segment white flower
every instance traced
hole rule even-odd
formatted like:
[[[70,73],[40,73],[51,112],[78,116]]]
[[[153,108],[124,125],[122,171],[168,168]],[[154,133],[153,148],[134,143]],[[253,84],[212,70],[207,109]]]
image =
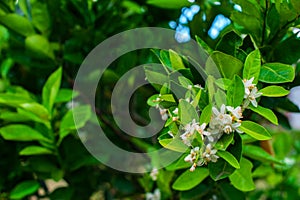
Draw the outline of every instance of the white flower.
[[[173,110],[173,114],[178,115],[178,108],[176,108]]]
[[[214,142],[215,138],[213,137],[213,133],[208,131],[203,131],[203,133],[202,134],[207,137],[210,142]]]
[[[257,104],[256,98],[260,97],[262,94],[261,92],[258,92],[257,87],[254,87],[251,91],[248,97],[248,98],[253,106],[255,107],[259,106]]]
[[[199,152],[200,148],[198,147],[194,147],[196,148],[191,149],[190,154],[185,157],[184,160],[185,162],[189,162],[193,164],[193,162],[194,164],[197,158],[197,154],[199,154]]]
[[[187,146],[191,146],[191,141],[192,141],[194,137],[193,137],[195,133],[195,131],[201,132],[205,131],[202,129],[204,129],[206,125],[202,124],[200,127],[199,124],[194,118],[192,121],[193,122],[188,123],[184,128],[185,132],[180,136],[183,141]]]
[[[151,172],[150,175],[153,181],[156,181],[157,179],[158,173],[159,173],[158,169],[154,167]]]
[[[153,193],[146,193],[146,200],[160,200],[161,198],[161,194],[159,189],[155,189]]]
[[[207,144],[205,148],[203,153],[202,154],[202,158],[204,159],[204,163],[206,163],[206,164],[211,161],[212,162],[217,162],[217,158],[218,160],[219,156],[215,155],[217,152],[217,150],[212,147],[211,143],[210,143],[208,144]]]
[[[245,89],[245,90],[244,98],[248,98],[246,97],[250,94],[250,90],[254,88],[255,86],[255,84],[253,84],[254,77],[252,77],[252,78],[248,80],[246,79],[243,80],[244,85]]]
[[[167,109],[163,109],[159,108],[160,113],[162,120],[167,120],[168,118]]]
[[[188,90],[190,90],[194,87],[192,85],[188,85]]]
[[[227,110],[231,113],[235,120],[240,120],[238,119],[243,118],[242,113],[242,108],[239,106],[235,108],[230,106],[226,106]]]
[[[228,114],[226,114],[226,106],[223,104],[220,109],[220,111],[216,108],[214,107],[212,108],[213,114],[210,124],[210,128],[215,129],[223,129],[224,127],[225,126],[232,123],[232,117]]]

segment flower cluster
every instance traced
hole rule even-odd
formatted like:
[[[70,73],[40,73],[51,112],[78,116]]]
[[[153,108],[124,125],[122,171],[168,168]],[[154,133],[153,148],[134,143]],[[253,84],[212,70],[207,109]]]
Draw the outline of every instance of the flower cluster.
[[[222,104],[219,109],[216,107],[212,107],[212,112],[210,120],[208,124],[204,123],[200,124],[195,118],[189,123],[181,127],[182,133],[180,137],[184,144],[190,147],[191,149],[190,153],[186,156],[184,160],[192,164],[190,171],[194,171],[197,166],[205,165],[211,162],[217,162],[219,157],[217,154],[217,149],[215,149],[215,145],[222,136],[224,134],[243,133],[239,128],[241,124],[243,116],[242,114],[244,109],[249,106],[250,102],[253,106],[257,107],[257,103],[256,99],[262,95],[258,90],[256,86],[253,82],[254,78],[247,80],[243,80],[245,90],[244,97],[244,101],[241,106],[233,107]],[[181,122],[178,115],[178,108],[175,109],[167,115],[167,110],[160,110],[161,115],[164,120],[170,116],[173,121]],[[185,101],[193,105],[193,97],[189,95]],[[194,142],[199,135],[203,142]],[[170,131],[167,133],[173,138],[176,136]],[[194,87],[188,87],[188,92],[191,92]],[[197,87],[202,90],[204,88]]]
[[[210,122],[208,128],[206,122],[200,125],[195,119],[184,127],[183,126],[184,133],[180,136],[184,143],[185,144],[193,148],[190,153],[190,154],[186,156],[184,160],[193,164],[189,171],[195,171],[196,166],[200,166],[209,162],[216,162],[219,157],[216,155],[217,151],[214,146],[224,133],[227,134],[233,133],[235,131],[242,133],[238,128],[241,124],[242,110],[240,106],[234,108],[230,106],[226,106],[223,104],[219,110],[215,107],[212,108],[212,114]],[[200,147],[193,147],[192,142],[196,136],[196,134],[200,134],[204,144]]]
[[[244,99],[245,99],[243,107],[246,108],[251,103],[255,107],[257,107],[257,103],[256,98],[260,97],[262,94],[260,91],[259,93],[257,87],[253,83],[254,77],[252,77],[252,78],[248,80],[244,79],[243,81],[245,89]]]

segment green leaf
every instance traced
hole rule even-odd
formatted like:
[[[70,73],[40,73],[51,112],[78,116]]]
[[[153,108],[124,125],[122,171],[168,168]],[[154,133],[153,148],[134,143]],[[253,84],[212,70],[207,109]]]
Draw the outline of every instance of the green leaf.
[[[60,126],[60,141],[69,134],[70,134],[71,131],[80,129],[81,128],[85,125],[90,118],[92,113],[91,114],[91,109],[89,105],[85,105],[81,106],[78,106],[71,109],[66,113],[62,119]],[[75,121],[74,114],[76,117],[76,124]]]
[[[255,107],[251,105],[248,108],[262,116],[268,120],[272,123],[276,125],[278,125],[278,121],[277,117],[273,112],[271,109],[266,108],[259,106]]]
[[[172,94],[163,94],[165,95],[161,95],[160,98],[165,101],[172,102],[176,102],[176,101],[173,96]]]
[[[47,154],[51,154],[54,153],[50,150],[44,147],[38,146],[29,146],[27,147],[26,147],[19,152],[20,155],[38,155]]]
[[[189,168],[191,167],[191,163],[187,162],[184,161],[184,158],[188,155],[184,154],[183,153],[183,157],[182,155],[178,160],[167,166],[166,165],[166,170],[174,171],[176,170]]]
[[[228,90],[228,89],[232,83],[233,82],[229,79],[223,78],[219,78],[221,79],[217,79],[215,82],[215,83],[220,89],[224,90]]]
[[[62,103],[71,101],[73,97],[74,98],[77,97],[79,94],[79,92],[69,89],[63,88],[59,90],[54,103]]]
[[[22,199],[27,196],[34,193],[38,190],[40,186],[38,182],[33,180],[29,180],[31,181],[24,181],[20,183],[12,189],[12,190],[9,197],[11,198],[9,199]]]
[[[245,192],[254,190],[255,189],[255,185],[253,181],[251,171],[253,167],[252,163],[248,160],[244,158],[242,158],[240,164],[240,169],[237,169],[234,173],[229,176],[230,181],[233,186],[238,189]]]
[[[258,140],[268,140],[272,138],[269,132],[262,126],[254,122],[250,121],[244,121],[240,124],[242,125],[239,127],[240,130],[246,133],[252,137]]]
[[[241,105],[243,101],[244,97],[245,90],[243,81],[242,80],[238,75],[235,75],[231,85],[229,87],[227,93],[227,102],[229,106],[231,106],[236,107]]]
[[[224,104],[225,105],[227,105],[226,100],[227,102],[226,94],[225,92],[219,89],[216,90],[218,91],[214,94],[216,95],[214,96],[217,107],[220,107]]]
[[[42,96],[43,104],[48,110],[51,115],[52,111],[52,108],[54,104],[56,98],[60,87],[62,75],[62,68],[58,68],[54,73],[52,73],[46,82],[43,88],[42,92]]]
[[[187,1],[183,0],[147,0],[147,4],[153,5],[161,8],[168,9],[179,9],[185,6],[189,6],[192,4]]]
[[[254,79],[253,83],[256,84],[257,84],[260,72],[261,64],[261,56],[259,51],[258,49],[253,51],[247,56],[244,66],[243,73],[243,78],[248,80],[254,77]]]
[[[43,37],[45,36],[35,34],[35,35],[28,36],[25,40],[25,48],[34,54],[34,56],[43,57],[47,57],[53,59],[54,59],[54,55],[53,50],[47,38]]]
[[[191,122],[195,119],[197,123],[199,121],[199,117],[197,112],[195,108],[191,104],[186,101],[182,99],[181,99],[178,106],[180,119],[182,124],[185,125]]]
[[[200,46],[206,50],[208,54],[212,54],[213,53],[213,49],[203,40],[199,37],[200,36],[195,35],[196,40],[199,45]]]
[[[295,71],[293,67],[292,66],[280,63],[265,63],[261,68],[259,79],[259,81],[267,83],[282,83],[291,82],[294,80],[295,76]]]
[[[206,106],[201,113],[200,118],[200,125],[204,123],[208,124],[210,122],[212,113],[212,104],[210,104]]]
[[[14,125],[8,125],[1,128],[0,129],[0,133],[4,139],[8,140],[17,141],[30,141],[35,140],[39,141],[52,142],[51,140],[47,138],[41,133],[37,131],[26,125],[16,124]]]
[[[1,94],[0,92],[0,104],[1,104],[13,107],[19,107],[23,104],[31,103],[35,102],[34,100],[25,96],[21,94],[17,94],[3,93]]]
[[[155,94],[153,95],[152,96],[148,98],[147,103],[148,105],[153,107],[157,105],[159,105],[160,102],[155,100],[158,98],[159,98],[159,94]]]
[[[215,145],[215,148],[219,150],[225,151],[229,145],[233,142],[234,134],[223,134],[221,138],[219,139]]]
[[[210,173],[210,177],[214,180],[216,181],[227,177],[235,171],[236,169],[233,167],[226,161],[222,158],[218,158],[218,160],[216,163],[212,162],[209,162],[208,164],[208,168]],[[238,161],[240,160],[242,152],[242,143],[240,135],[238,133],[234,133],[234,143],[233,145],[229,145],[226,151],[232,154],[236,159]]]
[[[48,12],[47,5],[47,4],[42,2],[36,1],[32,2],[31,1],[30,9],[31,7],[32,22],[33,24],[41,33],[46,34],[50,33],[51,24],[51,20]]]
[[[8,15],[4,15],[0,16],[0,22],[9,28],[18,33],[24,36],[29,36],[35,34],[34,28],[33,27],[29,20],[17,14],[6,14]]]
[[[164,148],[172,150],[178,152],[186,152],[189,147],[185,145],[182,141],[182,140],[177,137],[173,138],[171,138],[159,140],[159,142]]]
[[[250,158],[260,161],[264,163],[266,162],[270,163],[283,164],[282,161],[279,160],[275,158],[268,153],[260,147],[251,145],[244,145],[243,148],[243,155],[244,155]]]
[[[214,51],[208,59],[206,65],[206,69],[208,73],[216,78],[221,78],[220,75],[224,78],[232,79],[233,78],[235,74],[240,74],[243,66],[243,64],[241,61],[234,57],[218,51]]]
[[[236,159],[232,154],[226,151],[219,151],[218,150],[217,155],[222,158],[226,161],[232,166],[238,169],[240,168],[239,162]]]
[[[173,69],[177,70],[184,69],[185,69],[185,67],[180,56],[174,51],[170,49],[169,52],[171,64]]]
[[[213,98],[215,93],[215,89],[214,84],[215,80],[213,76],[209,75],[206,81],[207,91],[208,89],[209,102],[212,103],[213,103]]]
[[[218,42],[216,46],[216,50],[220,51],[227,54],[231,55],[235,57],[237,57],[238,51],[239,51],[239,47],[243,44],[243,41],[241,37],[236,33],[233,31],[229,31],[231,32],[228,32],[223,35],[223,34],[221,35],[222,37]]]
[[[260,92],[262,93],[262,96],[273,97],[280,97],[285,96],[289,94],[289,90],[287,90],[284,88],[280,86],[275,86],[276,85],[272,86],[268,86],[264,88],[259,91]]]
[[[172,186],[173,189],[181,191],[189,190],[193,188],[203,181],[209,174],[209,172],[207,168],[202,167],[198,167],[194,170],[196,171],[191,172],[190,170],[187,170],[183,173],[177,178]]]
[[[191,82],[193,81],[191,81],[185,77],[183,76],[179,76],[178,79],[179,83],[185,88],[189,88],[187,87],[192,86],[195,85]]]

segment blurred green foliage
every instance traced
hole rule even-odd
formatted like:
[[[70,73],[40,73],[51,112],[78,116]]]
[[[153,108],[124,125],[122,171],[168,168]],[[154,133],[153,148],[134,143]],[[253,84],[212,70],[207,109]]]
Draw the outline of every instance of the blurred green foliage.
[[[237,62],[244,63],[248,54],[255,49],[260,49],[263,62],[279,62],[296,66],[296,79],[291,83],[280,84],[288,90],[299,83],[300,39],[294,31],[300,29],[300,6],[298,0],[232,0],[199,0],[192,4],[186,0],[150,0],[146,2],[141,0],[86,0],[82,1],[72,0],[0,0],[0,147],[0,199],[27,199],[32,195],[41,198],[72,200],[93,199],[145,199],[145,192],[153,192],[155,188],[159,188],[162,194],[162,199],[208,199],[214,197],[222,199],[298,199],[300,195],[299,168],[300,143],[299,132],[291,131],[288,121],[284,115],[285,111],[298,112],[298,108],[286,98],[263,97],[260,105],[272,109],[278,118],[280,128],[271,126],[258,115],[253,114],[249,117],[255,121],[264,123],[273,137],[272,141],[276,159],[283,160],[286,165],[269,164],[250,158],[253,165],[252,173],[257,190],[245,193],[236,190],[227,179],[216,182],[208,178],[188,191],[178,191],[170,188],[178,176],[184,171],[182,168],[176,171],[174,166],[160,170],[157,181],[153,181],[149,174],[141,175],[125,174],[106,167],[93,158],[83,146],[76,133],[72,113],[76,109],[84,114],[81,126],[94,121],[88,121],[91,111],[89,106],[81,105],[71,109],[69,103],[72,97],[71,89],[78,69],[84,58],[94,47],[107,38],[122,31],[137,27],[152,26],[168,27],[169,21],[174,20],[179,24],[180,9],[184,6],[199,5],[201,9],[187,25],[190,29],[192,38],[198,36],[197,40],[208,52],[219,51],[235,57]],[[109,100],[115,83],[129,69],[140,64],[159,62],[153,53],[144,50],[127,53],[113,63],[101,79],[105,87],[98,90],[97,103],[100,124],[106,129],[109,137],[123,148],[140,152],[161,147],[155,137],[143,141],[128,137],[119,130],[112,120]],[[143,126],[149,122],[146,101],[155,91],[150,85],[137,90],[132,100],[133,104],[132,110],[134,120]],[[231,20],[231,24],[221,31],[216,39],[212,39],[209,32],[215,18],[220,13]],[[46,180],[50,179],[57,181],[64,179],[68,184],[50,192]],[[236,9],[235,3],[241,7],[240,11]]]

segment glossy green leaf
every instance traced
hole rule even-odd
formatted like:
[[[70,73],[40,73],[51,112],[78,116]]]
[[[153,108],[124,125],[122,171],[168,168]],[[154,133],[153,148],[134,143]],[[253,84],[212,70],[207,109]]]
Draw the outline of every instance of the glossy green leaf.
[[[243,121],[240,126],[239,129],[252,137],[258,140],[267,140],[271,139],[271,136],[269,132],[262,126],[254,122],[250,121]]]
[[[223,90],[227,90],[230,86],[232,82],[230,79],[222,78],[218,79],[215,81],[215,83],[219,88]]]
[[[197,112],[195,108],[191,104],[186,101],[182,99],[182,100],[179,101],[179,105],[178,106],[180,119],[182,124],[185,125],[191,122],[195,119],[197,123],[199,121],[199,117]]]
[[[214,180],[216,181],[219,180],[226,178],[233,173],[236,169],[237,168],[232,167],[229,163],[222,158],[218,158],[218,160],[215,164],[214,162],[209,162],[208,164],[208,168],[210,173],[210,177]],[[235,133],[234,136],[234,143],[233,145],[229,145],[227,149],[225,150],[227,151],[233,155],[236,159],[238,161],[240,160],[242,152],[242,143],[240,135],[237,133]]]
[[[231,85],[229,87],[227,93],[227,102],[229,106],[236,107],[241,105],[242,103],[243,102],[245,89],[244,88],[244,84],[242,80],[239,76],[235,75]]]
[[[191,163],[187,162],[184,161],[185,156],[188,156],[185,154],[176,161],[167,166],[166,165],[166,170],[172,170],[170,171],[176,170],[189,168],[191,167]]]
[[[159,94],[155,94],[153,95],[147,99],[147,103],[148,105],[153,107],[159,104],[161,102],[157,101],[157,98],[159,98]]]
[[[244,158],[242,158],[240,164],[240,169],[237,169],[234,173],[229,176],[229,179],[232,185],[236,188],[240,190],[245,192],[254,190],[255,189],[255,185],[253,181],[251,171],[253,167],[252,163],[248,160]]]
[[[188,169],[177,178],[172,186],[173,189],[181,191],[189,190],[193,188],[203,181],[209,174],[209,172],[207,168],[202,167],[198,167],[195,169],[196,170],[192,172]]]
[[[56,103],[62,103],[71,101],[73,97],[74,98],[77,97],[79,94],[79,92],[69,89],[63,88],[59,90],[56,97],[55,102]]]
[[[206,123],[207,124],[210,122],[212,113],[212,105],[210,104],[206,106],[201,113],[200,118],[200,124]]]
[[[26,147],[19,152],[20,155],[37,155],[50,154],[54,153],[52,151],[44,147],[38,146],[30,146]]]
[[[176,100],[174,98],[172,94],[163,94],[165,95],[160,95],[162,96],[158,97],[165,101],[172,102],[176,102]]]
[[[276,125],[278,125],[278,121],[277,117],[271,109],[265,108],[258,105],[259,106],[255,107],[251,105],[248,108],[262,116],[268,120],[272,123]]]
[[[239,163],[235,157],[230,153],[226,151],[219,151],[218,150],[217,155],[222,158],[226,161],[232,166],[235,168],[239,169],[240,167]]]
[[[248,157],[253,159],[258,160],[264,163],[266,162],[279,164],[283,164],[282,161],[279,160],[272,156],[263,149],[261,147],[250,145],[244,145],[243,148],[243,155],[244,155]]]
[[[215,145],[215,148],[219,150],[225,151],[229,145],[233,142],[234,134],[223,134],[221,138],[219,139]]]
[[[221,78],[221,76],[224,78],[232,79],[233,78],[235,74],[240,74],[243,66],[243,64],[241,61],[234,57],[221,52],[215,51],[209,58],[206,64],[206,69],[208,73],[216,78]]]
[[[287,90],[284,88],[280,86],[275,86],[276,85],[272,86],[268,86],[264,88],[259,91],[260,92],[262,93],[262,96],[273,97],[280,97],[285,96],[289,94],[289,90]]]
[[[191,80],[188,79],[183,76],[179,76],[178,79],[179,82],[183,87],[188,88],[189,86],[193,86],[194,85]]]
[[[34,28],[33,27],[30,21],[24,17],[21,16],[17,14],[6,14],[8,15],[4,15],[0,16],[0,22],[9,28],[18,33],[24,36],[29,36],[35,34]]]
[[[254,79],[253,83],[256,84],[258,81],[259,76],[260,72],[261,64],[261,58],[259,50],[253,50],[247,57],[244,65],[243,74],[243,78],[248,80],[254,77]]]
[[[219,89],[217,89],[217,92],[216,92],[214,97],[217,107],[221,107],[223,104],[226,105],[227,105],[227,100],[226,93],[223,91]]]
[[[172,150],[178,152],[186,152],[189,147],[184,144],[181,139],[177,138],[168,138],[170,139],[165,139],[159,140],[159,142],[164,148]]]
[[[26,125],[18,124],[14,124],[16,125],[8,125],[1,128],[0,129],[0,133],[4,139],[8,140],[17,141],[30,141],[35,140],[39,141],[51,142],[51,140],[46,137],[41,133],[37,131]]]
[[[168,9],[179,9],[185,6],[189,6],[192,4],[187,1],[183,0],[147,0],[147,2],[148,4],[156,6],[161,8]]]
[[[294,80],[295,76],[295,71],[293,67],[292,66],[280,63],[265,63],[261,68],[259,79],[259,81],[267,83],[282,83],[291,82]]]
[[[213,103],[213,98],[215,93],[215,89],[214,84],[215,80],[213,76],[209,75],[206,81],[206,84],[208,92],[209,102],[212,103]]]
[[[85,105],[81,106],[78,106],[71,109],[66,113],[62,119],[60,126],[60,141],[69,134],[70,134],[71,131],[80,129],[81,128],[85,125],[90,118],[92,113],[91,114],[91,109],[89,105]],[[75,123],[74,115],[76,115],[76,121]]]
[[[16,94],[4,93],[0,93],[0,104],[1,104],[14,107],[19,107],[23,104],[26,104],[35,102],[34,100],[25,96],[21,94]]]
[[[10,199],[22,199],[27,196],[34,193],[38,190],[40,186],[38,182],[33,180],[29,180],[31,181],[24,181],[15,186],[10,193]]]
[[[48,34],[50,32],[51,24],[51,20],[48,11],[47,4],[37,1],[33,1],[35,2],[31,2],[31,7],[32,23],[40,32],[44,34]]]
[[[185,67],[183,63],[182,58],[174,51],[170,49],[169,51],[170,61],[173,69],[177,70],[184,69],[185,69]]]
[[[56,98],[60,87],[62,75],[62,68],[58,68],[54,73],[52,73],[46,82],[43,88],[42,92],[42,96],[43,104],[48,110],[51,115],[52,111],[52,108],[54,104]]]
[[[25,40],[25,46],[27,50],[33,53],[34,53],[34,55],[41,57],[47,57],[53,59],[54,59],[54,55],[53,50],[48,40],[48,39],[41,35],[37,35],[36,33],[36,35],[32,35],[27,37]]]

